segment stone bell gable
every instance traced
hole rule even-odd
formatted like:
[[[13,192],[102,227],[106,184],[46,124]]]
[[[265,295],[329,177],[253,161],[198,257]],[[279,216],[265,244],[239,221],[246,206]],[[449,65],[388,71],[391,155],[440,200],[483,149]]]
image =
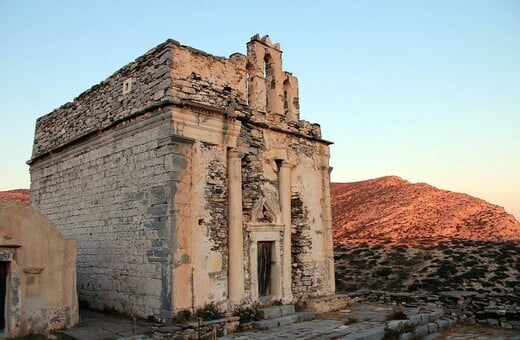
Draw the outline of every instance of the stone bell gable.
[[[96,308],[110,307],[122,312],[168,319],[181,310],[192,310],[212,301],[229,310],[236,304],[277,300],[288,302],[335,293],[330,213],[329,142],[322,139],[319,125],[300,120],[297,78],[283,70],[280,45],[255,35],[247,45],[247,55],[235,53],[228,58],[216,57],[169,39],[65,105],[38,119],[30,167],[31,177],[31,203],[56,223],[63,235],[78,239],[78,288],[81,299]]]

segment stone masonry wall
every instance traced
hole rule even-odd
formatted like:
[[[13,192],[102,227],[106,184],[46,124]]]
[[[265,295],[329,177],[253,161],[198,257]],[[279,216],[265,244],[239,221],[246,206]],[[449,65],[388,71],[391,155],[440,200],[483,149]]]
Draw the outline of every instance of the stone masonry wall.
[[[243,124],[240,133],[239,145],[244,149],[247,150],[247,154],[242,158],[242,185],[243,201],[244,223],[251,222],[251,211],[256,202],[261,196],[261,185],[264,177],[262,173],[263,170],[262,159],[258,156],[265,151],[265,141],[261,130],[250,124]]]
[[[246,91],[246,57],[237,53],[228,58],[216,57],[198,50],[184,46],[170,39],[154,48],[121,69],[105,80],[79,95],[74,101],[66,104],[37,120],[32,157],[33,159],[73,141],[103,130],[152,108],[167,103],[174,103],[178,105],[193,103],[228,111],[230,115],[243,115],[247,104]]]
[[[293,289],[296,297],[332,293],[325,288],[325,282],[332,277],[325,265],[323,225],[331,222],[323,219],[324,196],[322,168],[328,167],[328,141],[321,140],[320,126],[298,119],[296,78],[283,73],[285,99],[295,103],[291,108],[283,103],[273,115],[249,106],[254,98],[250,97],[251,68],[246,69],[252,57],[234,53],[230,58],[216,57],[168,40],[121,69],[106,80],[86,91],[77,98],[38,120],[31,163],[32,203],[58,225],[64,235],[78,239],[78,278],[80,298],[97,308],[109,307],[127,313],[135,312],[142,316],[153,315],[167,320],[173,309],[193,308],[209,301],[224,302],[227,297],[227,187],[226,150],[233,148],[242,152],[243,225],[251,221],[252,209],[264,194],[278,206],[278,172],[282,159],[292,164],[293,228]],[[248,235],[244,232],[244,263],[246,295],[250,293]],[[261,91],[265,79],[259,74],[254,82]],[[258,48],[272,47],[267,39],[262,39]],[[258,66],[262,70],[264,59],[260,57]]]
[[[293,284],[299,287],[300,292],[312,296],[334,294],[334,272],[332,255],[332,239],[328,236],[331,231],[331,223],[326,205],[330,205],[330,194],[327,190],[329,168],[328,163],[329,158],[328,151],[328,146],[324,146],[318,142],[302,138],[293,137],[289,139],[290,148],[297,154],[297,165],[293,170],[293,197],[298,194],[298,200],[302,200],[300,204],[295,204],[294,217],[298,223],[294,231],[298,239],[295,250],[300,249],[298,254],[293,253],[293,259],[298,265],[296,271],[301,277],[301,281],[295,279]],[[308,249],[309,245],[302,246],[309,243],[312,250]]]
[[[313,295],[312,287],[313,277],[313,265],[306,260],[308,256],[313,250],[311,235],[311,230],[305,208],[301,199],[298,193],[292,193],[291,202],[291,217],[293,225],[292,236],[292,261],[293,265],[292,274],[292,288],[295,298],[300,299]]]
[[[120,312],[159,317],[166,315],[171,307],[170,295],[171,289],[171,244],[173,223],[171,219],[172,199],[176,191],[176,184],[186,163],[171,140],[171,125],[166,114],[157,114],[142,121],[138,120],[126,126],[67,152],[49,157],[32,165],[31,170],[32,204],[58,225],[63,236],[78,239],[78,258],[77,269],[79,298],[97,309],[112,308]]]
[[[235,109],[245,109],[247,105],[246,88],[246,82],[247,78],[245,66],[246,62],[245,56],[237,53],[228,58],[218,57],[187,47],[176,47],[173,51],[173,59],[171,75],[172,79],[172,96],[175,100],[183,102],[192,102],[218,109],[225,110],[229,110],[229,114],[235,114]],[[236,114],[244,115],[237,111]]]
[[[201,221],[201,224],[204,223],[208,226],[209,234],[209,238],[214,242],[210,250],[221,252],[223,259],[223,263],[227,264],[227,238],[228,234],[227,227],[227,171],[226,164],[218,159],[212,159],[209,163],[204,194],[206,201],[205,209],[209,212],[210,217],[209,221]],[[210,145],[204,146],[210,154],[213,150]]]
[[[172,62],[172,51],[176,42],[168,40],[121,69],[104,81],[79,95],[73,102],[67,103],[50,113],[39,118],[36,123],[35,142],[33,148],[32,159],[64,144],[94,131],[105,129],[117,121],[124,119],[145,108],[159,103],[166,98],[171,85],[170,70]]]
[[[241,148],[248,151],[242,159],[242,199],[244,219],[243,220],[244,225],[252,220],[252,211],[255,204],[262,196],[262,185],[264,178],[262,160],[259,156],[265,151],[265,142],[261,129],[251,124],[243,123],[242,126],[238,143]],[[252,241],[248,238],[248,233],[244,231],[244,250],[243,254],[244,262],[244,279],[246,296],[251,296],[251,287],[250,258],[249,249],[252,245]]]

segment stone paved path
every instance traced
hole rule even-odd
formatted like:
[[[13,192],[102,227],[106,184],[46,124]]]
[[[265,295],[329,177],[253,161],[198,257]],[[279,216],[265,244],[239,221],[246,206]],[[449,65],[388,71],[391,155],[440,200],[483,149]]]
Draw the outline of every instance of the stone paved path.
[[[393,306],[369,304],[360,304],[349,307],[348,311],[322,315],[316,320],[282,326],[271,330],[242,332],[219,338],[225,340],[233,339],[238,340],[250,339],[254,340],[269,339],[343,339],[347,340],[360,339],[381,339],[384,334],[384,323],[386,316],[393,308]],[[124,340],[151,340],[153,324],[142,321],[138,321],[135,325],[128,319],[92,311],[81,310],[81,325],[63,332],[69,339],[88,340],[109,340],[113,339]],[[478,326],[457,326],[447,331],[429,335],[424,339],[455,340],[499,340],[503,339],[520,340],[520,330],[509,330]]]
[[[373,334],[374,336],[379,334],[381,338],[384,334],[384,329],[379,322],[362,322],[349,325],[345,325],[344,321],[334,320],[313,320],[279,327],[275,329],[252,332],[237,333],[231,336],[222,337],[219,339],[232,339],[241,340],[250,339],[257,340],[280,339],[336,339],[340,338],[345,339],[355,339],[354,335],[365,335]]]
[[[81,324],[71,329],[60,332],[73,339],[84,340],[134,339],[152,339],[147,334],[152,333],[152,324],[140,321],[133,325],[132,321],[126,318],[88,310],[80,310],[80,316]]]

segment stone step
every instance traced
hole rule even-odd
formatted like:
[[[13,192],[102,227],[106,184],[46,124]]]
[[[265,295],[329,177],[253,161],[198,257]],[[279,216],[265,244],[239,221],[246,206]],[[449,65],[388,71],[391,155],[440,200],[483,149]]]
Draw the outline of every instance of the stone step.
[[[423,313],[411,315],[407,320],[391,320],[386,323],[386,329],[395,331],[402,330],[408,332],[401,335],[401,339],[412,339],[419,338],[423,339],[430,334],[434,334],[452,327],[456,324],[455,320],[445,318],[441,320],[439,313]]]
[[[295,313],[295,309],[294,305],[281,305],[277,306],[272,306],[263,308],[259,310],[261,318],[266,320],[294,314]]]
[[[255,328],[262,330],[270,329],[278,327],[295,323],[313,320],[315,316],[315,312],[311,310],[300,312],[292,314],[286,315],[281,316],[269,319],[260,320],[253,323]]]

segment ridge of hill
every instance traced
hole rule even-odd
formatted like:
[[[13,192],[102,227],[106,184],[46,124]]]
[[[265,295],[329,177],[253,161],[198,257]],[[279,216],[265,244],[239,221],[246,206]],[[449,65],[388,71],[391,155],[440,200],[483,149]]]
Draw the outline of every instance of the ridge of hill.
[[[4,191],[0,191],[0,199],[4,199],[17,201],[25,204],[29,204],[30,202],[30,190],[28,189],[16,189],[14,190]]]
[[[419,245],[434,244],[455,239],[462,240],[499,242],[520,241],[520,223],[502,207],[487,202],[481,199],[465,194],[439,189],[425,183],[411,183],[397,176],[387,176],[379,178],[349,183],[331,183],[331,195],[333,219],[333,236],[335,245],[394,245],[398,244]]]
[[[436,188],[426,183],[411,183],[397,176],[387,176],[379,178],[356,182],[344,183],[331,183],[331,201],[333,217],[333,236],[335,245],[397,245],[401,244],[416,245],[429,245],[451,240],[489,241],[494,242],[520,241],[520,222],[501,207],[463,193],[458,193]],[[30,200],[30,189],[17,189],[0,192],[0,199],[9,199],[29,204]]]

